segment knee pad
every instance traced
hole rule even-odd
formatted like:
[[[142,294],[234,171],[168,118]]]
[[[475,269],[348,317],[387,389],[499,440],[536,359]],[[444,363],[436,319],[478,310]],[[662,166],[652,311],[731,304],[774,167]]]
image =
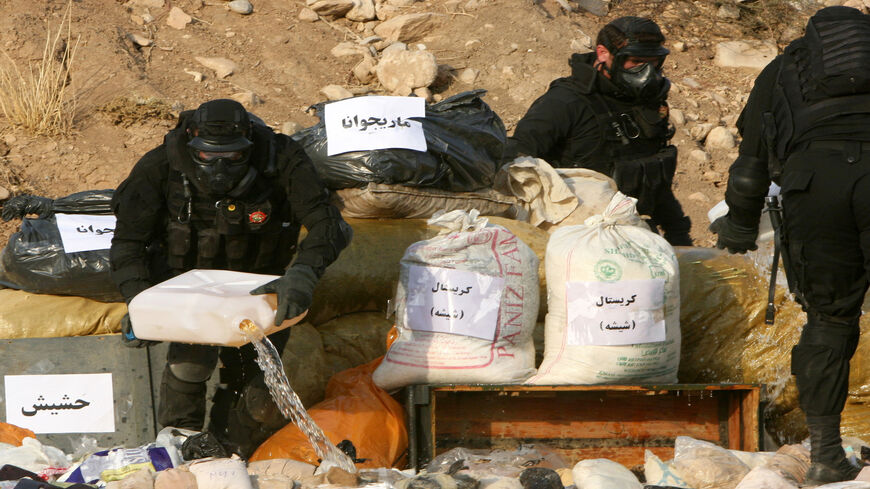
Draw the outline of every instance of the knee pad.
[[[209,365],[205,365],[189,362],[181,362],[177,363],[172,363],[168,365],[168,369],[175,378],[181,381],[191,383],[200,383],[205,382],[210,379],[214,367]]]

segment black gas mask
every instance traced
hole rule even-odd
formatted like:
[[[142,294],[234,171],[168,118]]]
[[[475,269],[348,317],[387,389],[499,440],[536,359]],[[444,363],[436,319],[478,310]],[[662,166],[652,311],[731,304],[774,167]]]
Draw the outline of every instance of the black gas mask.
[[[656,24],[648,19],[637,17],[622,17],[610,23],[625,35],[626,41],[622,47],[606,46],[613,56],[612,66],[609,70],[612,81],[627,98],[640,102],[649,101],[664,98],[671,84],[662,74],[662,69],[665,59],[669,52],[663,45],[664,37]],[[633,66],[625,67],[628,61],[634,61]]]
[[[189,154],[194,164],[194,174],[191,176],[198,188],[214,196],[225,196],[253,181],[257,171],[249,165],[253,144],[251,140],[252,125],[247,112],[241,104],[232,100],[220,99],[204,103],[194,112],[190,125],[187,130],[189,140],[187,146]]]

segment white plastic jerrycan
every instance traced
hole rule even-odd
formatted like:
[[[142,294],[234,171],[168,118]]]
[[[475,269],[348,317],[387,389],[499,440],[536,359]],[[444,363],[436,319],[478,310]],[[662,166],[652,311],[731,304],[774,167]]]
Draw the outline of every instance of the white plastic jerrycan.
[[[250,291],[279,277],[275,275],[265,275],[231,271],[195,269],[184,273],[143,291],[132,300],[128,307],[134,334],[138,339],[188,343],[207,344],[239,347],[249,342],[239,329],[243,320],[251,320],[268,335],[298,323],[305,315],[307,311],[294,318],[286,320],[279,326],[274,326],[275,311],[277,307],[277,298],[275,294],[250,295]]]

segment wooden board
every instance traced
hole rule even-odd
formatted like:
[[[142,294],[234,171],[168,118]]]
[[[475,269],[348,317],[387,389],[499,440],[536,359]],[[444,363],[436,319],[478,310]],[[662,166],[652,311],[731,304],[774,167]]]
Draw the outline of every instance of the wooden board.
[[[759,451],[761,386],[724,384],[708,385],[686,385],[656,386],[494,386],[474,385],[416,386],[416,392],[405,400],[416,404],[415,413],[409,413],[417,425],[412,434],[411,460],[418,466],[436,455],[455,447],[494,449],[515,449],[524,444],[542,445],[557,451],[568,463],[590,458],[608,458],[630,467],[643,463],[646,448],[665,460],[673,457],[674,440],[681,435],[713,442],[727,448],[749,451]]]

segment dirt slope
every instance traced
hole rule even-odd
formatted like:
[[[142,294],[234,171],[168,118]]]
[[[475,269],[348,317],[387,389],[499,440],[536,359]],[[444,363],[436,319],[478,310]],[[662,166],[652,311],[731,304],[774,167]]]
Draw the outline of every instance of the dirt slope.
[[[72,3],[72,34],[80,37],[73,65],[72,86],[76,90],[79,112],[75,132],[67,137],[35,137],[11,127],[0,114],[0,184],[13,194],[28,192],[56,198],[83,189],[115,188],[142,154],[159,143],[179,110],[193,108],[205,100],[253,91],[262,103],[248,108],[278,130],[288,122],[304,128],[318,121],[304,109],[325,98],[318,91],[327,84],[339,84],[357,93],[383,93],[377,83],[361,87],[350,72],[360,57],[337,58],[329,53],[336,44],[368,36],[373,25],[345,20],[306,22],[297,17],[304,3],[284,0],[252,0],[254,13],[244,16],[229,10],[223,0],[167,0],[162,7],[144,7],[156,0],[133,0],[125,4],[109,0],[77,0]],[[685,113],[687,122],[679,126],[674,140],[681,152],[675,191],[693,220],[693,236],[698,246],[712,245],[705,212],[722,198],[728,169],[737,149],[712,151],[709,162],[690,162],[689,153],[704,146],[692,136],[693,128],[704,123],[732,128],[756,73],[750,70],[715,67],[713,60],[716,42],[735,39],[774,39],[781,45],[798,34],[813,5],[800,10],[775,0],[724,5],[739,14],[739,19],[720,15],[722,1],[625,1],[613,3],[609,14],[601,18],[576,8],[567,13],[556,0],[424,0],[399,9],[400,13],[429,12],[440,14],[440,25],[418,42],[435,55],[443,74],[432,88],[436,96],[448,96],[474,87],[489,90],[485,99],[503,119],[510,132],[533,100],[545,91],[550,80],[568,73],[567,57],[594,38],[600,26],[621,15],[652,16],[665,30],[672,53],[666,64],[666,74],[674,81],[670,104]],[[0,47],[9,57],[0,57],[2,64],[13,60],[20,68],[41,58],[48,28],[56,31],[68,3],[64,0],[0,1]],[[226,57],[237,63],[241,69],[223,80],[196,61],[194,57]],[[170,7],[179,7],[194,20],[181,30],[166,25]],[[461,82],[457,75],[467,67],[480,71],[472,85]],[[0,224],[2,243],[16,229],[17,223]],[[130,40],[131,33],[153,40],[152,46],[141,47]],[[204,74],[202,81],[195,80],[194,71]],[[147,13],[155,20],[140,24]]]

